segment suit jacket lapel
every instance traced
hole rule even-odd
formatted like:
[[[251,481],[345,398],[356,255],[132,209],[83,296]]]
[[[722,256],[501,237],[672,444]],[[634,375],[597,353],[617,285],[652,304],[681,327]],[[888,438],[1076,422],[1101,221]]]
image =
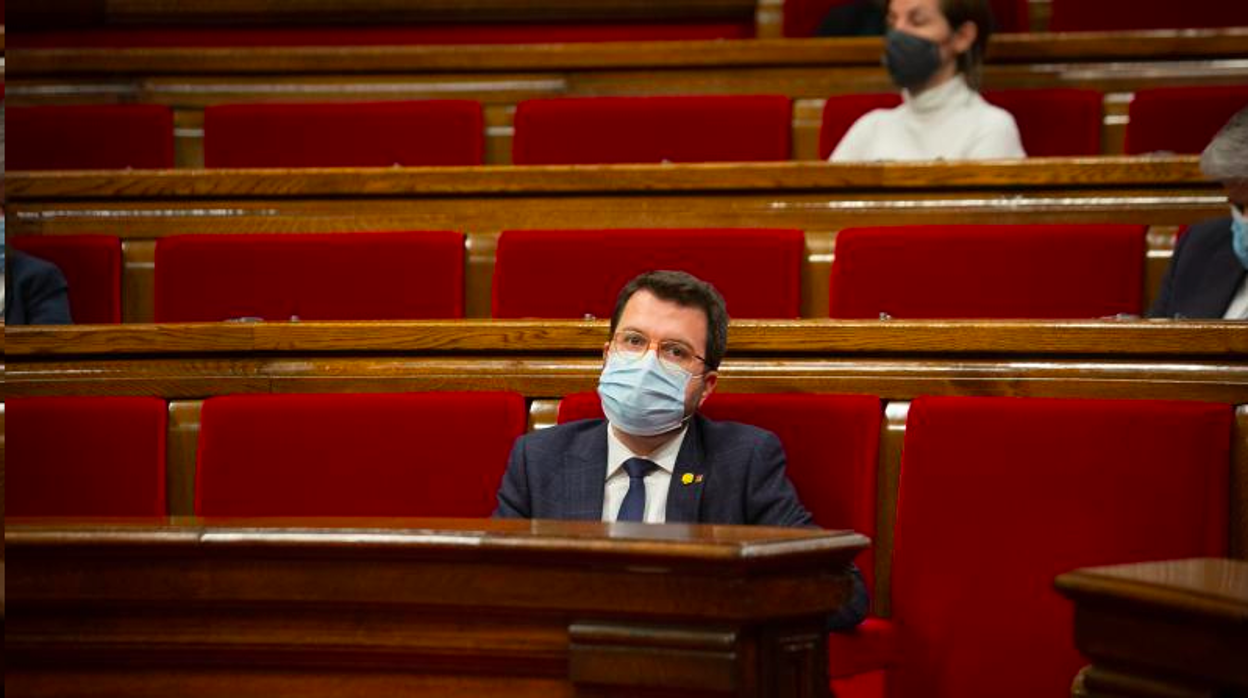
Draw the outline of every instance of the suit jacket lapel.
[[[700,503],[704,486],[705,466],[700,429],[701,416],[696,413],[690,421],[687,433],[679,451],[668,492],[666,511],[666,523],[697,523],[699,519]]]
[[[588,431],[569,447],[565,453],[562,480],[564,487],[562,502],[566,509],[559,518],[575,520],[601,520],[605,485],[607,454],[607,425],[604,419],[599,427]]]

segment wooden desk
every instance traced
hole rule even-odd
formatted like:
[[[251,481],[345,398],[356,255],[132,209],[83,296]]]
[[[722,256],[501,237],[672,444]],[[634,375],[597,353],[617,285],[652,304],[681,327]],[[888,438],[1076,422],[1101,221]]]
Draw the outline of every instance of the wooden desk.
[[[850,226],[970,223],[1135,223],[1153,226],[1145,268],[1146,305],[1161,282],[1177,226],[1226,213],[1226,198],[1218,184],[1202,179],[1196,158],[1046,158],[984,163],[917,163],[871,164],[786,163],[368,169],[6,173],[10,234],[112,234],[123,238],[123,320],[149,322],[153,316],[155,240],[166,235],[193,233],[322,232],[416,230],[456,230],[466,233],[465,303],[468,317],[489,317],[496,245],[501,230],[513,229],[704,227],[764,227],[801,229],[806,233],[806,259],[802,272],[802,317],[826,317],[836,231]]]
[[[848,597],[847,563],[869,541],[855,533],[747,527],[468,520],[383,520],[209,522],[186,520],[140,523],[10,521],[5,534],[14,622],[5,628],[6,692],[13,697],[93,693],[135,696],[479,696],[670,695],[815,696],[827,694],[824,617]]]
[[[1225,696],[1248,696],[1248,562],[1222,559],[1195,559],[1083,569],[1059,576],[1055,584],[1060,592],[1075,602],[1075,639],[1078,649],[1092,662],[1076,679],[1075,694],[1088,697]]]

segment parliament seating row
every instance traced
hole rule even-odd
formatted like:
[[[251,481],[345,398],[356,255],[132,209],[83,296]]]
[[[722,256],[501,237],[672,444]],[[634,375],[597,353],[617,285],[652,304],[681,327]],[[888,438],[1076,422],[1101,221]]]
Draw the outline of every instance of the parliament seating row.
[[[1225,405],[1149,400],[1077,400],[920,396],[908,408],[891,546],[875,550],[891,562],[890,612],[849,635],[832,635],[829,648],[832,680],[846,695],[877,695],[883,679],[894,696],[995,695],[1007,687],[1013,695],[1038,696],[1062,692],[1082,662],[1071,646],[1069,620],[1050,584],[1054,576],[1073,567],[1194,556],[1225,556],[1232,411]],[[524,400],[505,392],[359,395],[252,395],[209,398],[203,406],[195,505],[199,515],[487,515],[511,440],[524,429]],[[158,398],[29,398],[8,400],[7,514],[162,514],[164,405]],[[883,423],[880,399],[868,396],[720,394],[707,401],[708,416],[749,422],[777,431],[788,452],[791,478],[820,526],[852,528],[876,538],[877,490],[876,462]],[[566,396],[559,407],[559,422],[601,415],[593,393]],[[874,569],[868,553],[860,561],[869,579]]]
[[[1092,318],[1145,312],[1146,225],[1031,225],[931,226],[849,228],[838,233],[828,298],[831,318]],[[154,316],[156,322],[210,322],[228,320],[373,320],[465,317],[465,237],[451,230],[306,234],[236,234],[168,236],[156,242]],[[493,318],[610,318],[617,293],[633,276],[651,269],[682,269],[713,283],[724,296],[730,315],[740,318],[795,318],[801,316],[806,237],[799,229],[618,229],[610,230],[505,230],[498,240],[492,285]],[[14,236],[12,246],[59,265],[68,280],[72,315],[77,323],[113,323],[121,321],[120,240],[106,235]]]
[[[595,97],[520,101],[515,113],[511,161],[519,165],[660,162],[785,161],[794,155],[792,102],[782,95],[703,95],[697,96]],[[449,166],[478,165],[485,161],[485,127],[481,104],[466,99],[397,102],[211,105],[204,110],[204,164],[211,168]],[[6,161],[12,170],[162,168],[175,166],[173,111],[158,104],[9,107],[7,117],[11,137]],[[1197,153],[1231,115],[1248,103],[1248,85],[1218,87],[1157,88],[1138,92],[1131,104],[1126,130],[1126,153]],[[1015,115],[1026,151],[1032,156],[1087,156],[1102,153],[1102,94],[1094,90],[1058,88],[1034,90],[989,90],[985,97]],[[870,109],[895,107],[901,100],[895,93],[833,96],[824,102],[818,157],[826,158],[852,123]]]

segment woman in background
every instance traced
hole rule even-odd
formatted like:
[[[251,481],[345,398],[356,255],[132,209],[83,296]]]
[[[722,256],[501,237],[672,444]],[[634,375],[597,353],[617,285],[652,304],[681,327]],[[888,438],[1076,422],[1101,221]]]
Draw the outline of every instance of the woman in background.
[[[885,64],[894,83],[902,89],[903,104],[897,108],[873,110],[856,121],[829,157],[833,161],[1025,158],[1016,122],[1009,113],[986,102],[977,91],[992,20],[987,0],[889,0],[886,13]]]

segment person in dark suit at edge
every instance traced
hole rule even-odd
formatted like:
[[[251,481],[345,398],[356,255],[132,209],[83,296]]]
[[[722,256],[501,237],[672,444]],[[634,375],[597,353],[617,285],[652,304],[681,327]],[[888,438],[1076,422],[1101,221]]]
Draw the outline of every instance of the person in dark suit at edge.
[[[724,300],[713,286],[681,271],[651,271],[634,278],[619,293],[612,319],[598,391],[607,419],[580,420],[521,436],[515,443],[497,497],[496,517],[620,521],[809,526],[814,524],[785,473],[785,455],[779,439],[770,432],[740,423],[710,421],[696,411],[715,390],[720,363],[726,351],[728,318]],[[830,629],[852,628],[864,618],[870,602],[860,574],[855,567],[853,599],[828,621]]]
[[[1245,224],[1245,208],[1248,203],[1248,106],[1235,114],[1206,147],[1201,158],[1201,170],[1207,178],[1221,182],[1227,192],[1231,215],[1195,224],[1178,241],[1157,297],[1147,315],[1158,318],[1217,318],[1233,320],[1248,320],[1248,229]]]

